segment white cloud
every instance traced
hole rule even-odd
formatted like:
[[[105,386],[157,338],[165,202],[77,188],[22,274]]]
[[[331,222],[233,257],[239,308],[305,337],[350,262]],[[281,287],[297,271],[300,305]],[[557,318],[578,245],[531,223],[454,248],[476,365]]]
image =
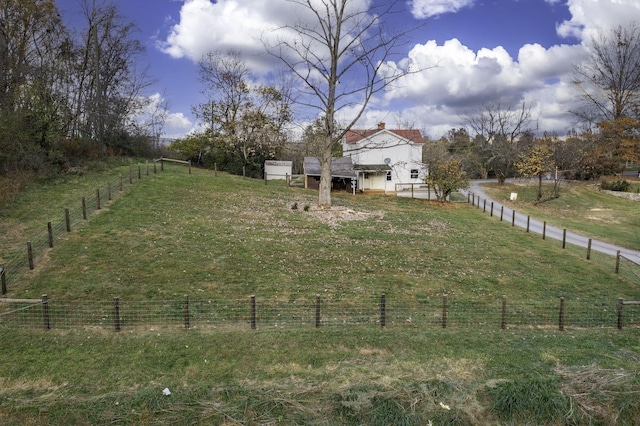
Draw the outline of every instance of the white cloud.
[[[361,121],[363,126],[375,125],[378,121],[415,123],[416,127],[427,130],[430,137],[437,138],[453,127],[460,126],[460,115],[472,112],[485,102],[511,104],[530,101],[542,130],[554,130],[562,133],[574,125],[570,114],[576,97],[571,84],[571,72],[585,57],[584,44],[565,44],[548,47],[533,43],[523,45],[514,58],[501,46],[474,51],[454,38],[439,44],[433,40],[415,45],[404,59],[386,64],[389,72],[396,68],[425,70],[404,78],[382,98],[374,100]],[[166,53],[176,58],[198,59],[208,51],[234,49],[241,51],[254,72],[263,72],[274,68],[274,60],[264,53],[263,39],[273,36],[273,29],[314,18],[295,8],[286,0],[186,0],[182,6],[179,22],[175,23],[161,48]],[[640,20],[640,0],[543,0],[555,7],[567,7],[571,15],[570,19],[557,24],[557,33],[571,43],[587,40],[601,30]],[[422,19],[455,12],[474,6],[476,0],[409,0],[409,6],[414,18]],[[185,115],[178,113],[168,115],[166,128],[189,129],[194,126]],[[360,0],[355,6],[370,5],[371,0]],[[352,111],[344,109],[345,119]]]
[[[482,103],[490,98],[511,97],[510,93],[536,84],[536,82],[525,81],[518,66],[503,47],[491,49],[484,48],[475,53],[456,39],[452,39],[439,46],[434,40],[416,46],[409,52],[408,59],[400,65],[405,68],[424,70],[410,75],[401,80],[398,85],[388,92],[388,99],[408,99],[414,102],[425,102],[437,105],[447,105],[451,106]]]
[[[186,0],[180,11],[180,20],[172,26],[169,34],[164,42],[159,43],[159,49],[175,58],[186,58],[196,61],[210,51],[225,51],[231,49],[241,52],[245,60],[255,72],[268,72],[272,70],[276,59],[266,54],[265,43],[275,45],[277,41],[276,37],[289,37],[292,31],[286,27],[299,22],[317,23],[317,17],[306,7],[300,7],[287,0],[218,0],[214,2],[210,0]],[[355,10],[370,10],[372,0],[350,0],[348,7]],[[311,0],[312,4],[316,2],[321,6],[320,0]]]
[[[144,106],[133,118],[138,125],[142,127],[151,134],[155,134],[155,132],[161,132],[161,137],[174,138],[179,138],[191,132],[194,128],[194,124],[183,112],[171,112],[167,107],[166,99],[159,93],[154,93],[143,100]]]
[[[518,59],[518,64],[524,78],[532,80],[542,80],[556,78],[566,75],[572,72],[576,64],[581,63],[586,57],[586,52],[582,46],[574,45],[556,45],[546,49],[538,44],[526,44],[519,50]]]
[[[580,45],[559,45],[546,49],[538,44],[527,44],[521,48],[516,59],[512,58],[505,49],[500,46],[492,49],[483,48],[476,52],[463,45],[456,38],[439,45],[434,41],[414,46],[406,59],[397,64],[390,63],[389,66],[424,70],[404,78],[391,90],[386,93],[387,105],[408,104],[417,105],[402,112],[413,117],[413,121],[427,128],[430,137],[437,138],[453,127],[462,125],[460,117],[472,113],[485,103],[500,103],[508,107],[523,102],[532,107],[542,129],[563,132],[573,126],[569,112],[573,107],[575,96],[565,96],[571,89],[571,74],[574,66],[585,58],[585,48]]]
[[[447,13],[453,13],[465,7],[473,6],[474,0],[413,0],[410,2],[412,15],[418,19],[423,19]]]
[[[242,52],[255,67],[261,62],[257,56],[264,52],[262,40],[263,35],[274,29],[278,25],[277,14],[283,11],[283,0],[275,0],[267,2],[261,0],[220,0],[213,3],[209,0],[186,0],[181,9],[179,22],[173,25],[166,41],[160,44],[161,50],[175,58],[186,57],[194,61],[198,60],[209,51],[223,51],[234,49]]]
[[[169,113],[166,118],[165,123],[165,134],[169,137],[181,137],[186,134],[190,132],[194,127],[194,123],[187,117],[181,112],[175,113]]]
[[[636,0],[568,0],[567,5],[572,17],[557,26],[557,31],[560,36],[565,37],[574,37],[580,40],[587,40],[598,32],[604,29],[610,29],[621,25],[624,26],[633,21],[640,20],[640,1]]]

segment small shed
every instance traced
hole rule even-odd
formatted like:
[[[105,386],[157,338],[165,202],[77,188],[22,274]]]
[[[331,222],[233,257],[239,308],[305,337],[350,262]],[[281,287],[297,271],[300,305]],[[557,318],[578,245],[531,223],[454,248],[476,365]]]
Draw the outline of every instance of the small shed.
[[[292,161],[288,161],[266,160],[264,164],[265,176],[265,180],[285,180],[287,177],[292,175]]]
[[[332,186],[332,190],[344,190],[351,193],[357,186],[358,173],[354,170],[352,161],[350,157],[339,157],[337,158],[332,158],[331,164]],[[320,160],[316,157],[304,157],[305,188],[312,189],[319,189],[321,170]]]

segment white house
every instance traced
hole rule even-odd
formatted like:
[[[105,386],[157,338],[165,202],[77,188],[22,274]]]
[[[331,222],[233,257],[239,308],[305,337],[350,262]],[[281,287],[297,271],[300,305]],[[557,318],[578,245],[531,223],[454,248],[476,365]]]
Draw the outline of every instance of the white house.
[[[342,142],[344,156],[351,158],[355,170],[358,174],[358,190],[366,192],[396,192],[396,184],[424,183],[426,170],[422,160],[422,149],[424,145],[424,140],[419,130],[413,130],[387,129],[384,123],[380,123],[376,129],[360,130],[353,129],[347,132]]]

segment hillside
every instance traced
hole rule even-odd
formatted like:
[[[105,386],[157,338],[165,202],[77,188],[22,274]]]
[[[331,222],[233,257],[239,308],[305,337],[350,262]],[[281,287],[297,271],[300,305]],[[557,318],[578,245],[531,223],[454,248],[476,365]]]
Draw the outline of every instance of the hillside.
[[[250,328],[245,317],[234,326],[201,321],[201,311],[193,312],[191,329],[185,330],[181,322],[140,322],[114,333],[112,322],[51,328],[14,326],[0,316],[1,335],[0,356],[7,361],[0,373],[0,421],[6,424],[177,424],[446,424],[518,424],[525,419],[540,424],[633,423],[640,418],[640,408],[633,395],[640,390],[636,366],[640,355],[634,309],[630,306],[624,329],[618,331],[611,320],[617,298],[640,301],[640,288],[630,275],[613,273],[613,259],[595,255],[589,262],[580,250],[562,247],[491,218],[466,204],[440,204],[394,197],[335,194],[336,211],[317,211],[314,192],[199,170],[190,173],[178,166],[144,177],[62,237],[36,263],[36,268],[11,284],[9,298],[32,298],[46,293],[54,308],[56,300],[85,307],[118,297],[124,308],[132,302],[151,311],[166,302],[179,307],[187,294],[195,311],[256,298],[259,306],[311,306],[318,296],[327,304],[352,314],[369,305],[374,313],[384,292],[391,311],[386,328],[377,320],[335,322],[325,317],[320,328],[293,320],[287,328],[271,322],[270,314],[259,311],[257,331]],[[2,226],[10,222],[17,241],[36,228],[29,220],[43,221],[42,195],[24,196],[3,213]],[[509,323],[501,330],[498,316],[503,295],[516,310],[543,312],[549,323]],[[77,199],[88,191],[71,196],[78,180],[45,188],[53,206],[56,192]],[[575,326],[575,306],[593,317],[606,317],[606,322]],[[568,311],[566,331],[557,330],[558,298],[566,301]],[[451,323],[443,330],[440,315],[443,294],[448,296]],[[419,317],[394,316],[398,306],[427,314]],[[469,319],[477,310],[493,312],[490,320]]]

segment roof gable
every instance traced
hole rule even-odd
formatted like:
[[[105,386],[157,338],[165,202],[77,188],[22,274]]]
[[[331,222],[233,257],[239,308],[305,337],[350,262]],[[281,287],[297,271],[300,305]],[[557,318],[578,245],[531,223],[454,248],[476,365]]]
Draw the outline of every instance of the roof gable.
[[[374,129],[362,130],[352,129],[345,133],[345,140],[347,144],[351,144],[359,142],[365,139],[369,139],[380,133],[390,133],[396,136],[407,140],[415,144],[423,144],[424,141],[420,131],[416,129]]]

